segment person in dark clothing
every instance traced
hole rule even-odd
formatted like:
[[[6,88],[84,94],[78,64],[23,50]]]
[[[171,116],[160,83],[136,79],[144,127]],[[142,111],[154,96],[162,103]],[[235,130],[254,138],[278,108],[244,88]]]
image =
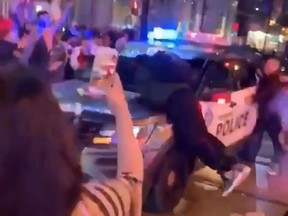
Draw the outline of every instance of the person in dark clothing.
[[[44,82],[49,83],[49,72],[48,67],[49,69],[50,55],[50,51],[52,48],[49,50],[48,51],[44,37],[40,37],[36,42],[34,46],[33,50],[28,61],[30,66],[31,66],[38,69],[41,73],[41,77]]]
[[[208,132],[202,113],[200,105],[193,91],[188,88],[175,90],[170,96],[166,105],[166,112],[167,122],[172,125],[172,134],[169,133],[170,138],[165,137],[161,148],[153,160],[153,166],[147,169],[145,174],[144,189],[144,209],[149,212],[166,213],[173,211],[179,202],[185,201],[185,189],[190,178],[194,171],[197,160],[200,159],[203,164],[218,172],[222,178],[224,186],[222,196],[227,196],[248,177],[251,170],[249,167],[242,164],[239,164],[235,156],[229,154],[223,143],[214,136]]]
[[[279,139],[279,135],[282,129],[281,126],[281,122],[278,115],[273,113],[269,108],[270,103],[277,94],[282,88],[282,84],[280,81],[279,73],[280,69],[280,60],[273,58],[269,58],[265,64],[264,71],[264,77],[260,81],[257,88],[255,97],[255,101],[258,105],[258,119],[253,134],[256,139],[253,143],[253,149],[248,148],[241,152],[240,157],[246,161],[251,162],[255,162],[256,157],[261,147],[264,132],[267,132],[271,139],[273,144],[274,151],[274,155],[272,159],[270,166],[267,171],[269,175],[278,175],[280,170],[279,165],[279,161],[283,152]]]
[[[16,59],[14,53],[17,49],[17,44],[12,42],[10,38],[13,27],[13,22],[9,19],[5,19],[7,18],[0,17],[0,65]]]
[[[186,156],[190,158],[197,157],[206,165],[220,174],[224,182],[224,189],[223,196],[227,196],[229,194],[247,178],[251,169],[247,166],[239,164],[236,157],[228,153],[226,148],[223,143],[214,136],[208,132],[202,113],[199,101],[197,100],[193,91],[189,89],[181,89],[174,92],[169,98],[167,105],[167,119],[172,125],[174,140],[173,148],[185,158]],[[194,170],[190,170],[190,173]]]

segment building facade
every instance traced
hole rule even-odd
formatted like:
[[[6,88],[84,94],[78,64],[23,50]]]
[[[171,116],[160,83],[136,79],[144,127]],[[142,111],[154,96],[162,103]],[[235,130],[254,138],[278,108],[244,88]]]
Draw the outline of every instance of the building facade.
[[[113,0],[75,0],[75,11],[74,20],[78,23],[84,25],[86,25],[92,27],[103,28],[108,27],[112,24],[113,18]]]
[[[216,35],[220,35],[224,37],[229,37],[233,29],[233,25],[236,17],[237,6],[238,0],[184,0],[173,0],[175,1],[167,0],[152,0],[149,16],[149,25],[150,29],[154,27],[171,28],[176,29],[179,23],[185,24],[185,28],[190,32],[196,33],[200,33]]]
[[[0,0],[0,16],[8,17],[7,16],[9,15],[10,1],[8,0]]]

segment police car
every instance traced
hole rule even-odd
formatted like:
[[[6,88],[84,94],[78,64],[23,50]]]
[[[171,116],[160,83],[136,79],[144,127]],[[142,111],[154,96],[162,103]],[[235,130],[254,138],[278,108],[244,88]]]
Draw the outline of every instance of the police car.
[[[119,62],[123,61],[130,67],[137,65],[136,57],[142,54],[153,55],[159,51],[166,51],[172,56],[189,62],[196,75],[195,89],[200,102],[204,118],[209,132],[217,137],[227,146],[241,142],[251,134],[256,123],[257,113],[256,105],[251,101],[256,89],[257,77],[260,67],[256,60],[260,56],[252,54],[250,58],[246,58],[248,55],[240,55],[236,52],[222,47],[206,47],[185,45],[176,47],[162,44],[155,45],[134,43],[130,43],[119,57]],[[117,163],[116,145],[112,145],[118,141],[114,133],[113,124],[113,118],[104,101],[96,101],[79,95],[79,89],[88,84],[78,81],[69,81],[69,82],[57,84],[53,86],[54,93],[62,106],[63,110],[81,113],[82,124],[80,132],[88,139],[88,144],[82,152],[82,163],[83,171],[93,177],[98,178],[102,175],[111,176],[115,174]],[[143,142],[143,152],[145,164],[144,201],[154,200],[154,211],[161,211],[168,207],[172,209],[178,202],[183,192],[184,188],[169,188],[169,195],[162,192],[167,190],[166,184],[171,172],[167,166],[157,173],[159,181],[156,181],[153,168],[157,167],[157,163],[162,160],[169,147],[166,143],[172,137],[171,126],[166,122],[164,113],[155,112],[136,101],[140,96],[133,86],[131,79],[121,77],[124,87],[135,92],[127,92],[127,98],[134,125],[135,136],[139,137]],[[123,75],[126,71],[118,67],[118,73]],[[146,209],[151,210],[151,205],[145,205]],[[78,112],[80,103],[82,111]]]
[[[121,62],[123,57],[126,65],[135,64],[134,59],[141,54],[153,55],[159,51],[163,51],[179,57],[181,59],[189,62],[194,74],[192,75],[194,80],[193,87],[196,92],[201,104],[202,110],[209,132],[216,136],[227,146],[235,144],[247,137],[251,134],[256,122],[257,113],[256,105],[252,103],[252,97],[255,93],[257,81],[261,73],[262,55],[246,47],[229,47],[194,45],[182,45],[174,46],[169,42],[158,42],[154,45],[135,42],[128,44],[118,60]],[[129,88],[133,83],[126,82],[125,76],[122,80],[124,81],[123,86]],[[124,68],[119,68],[118,73],[125,75]],[[135,71],[137,67],[134,66]],[[134,75],[128,74],[132,77]]]
[[[231,146],[240,144],[251,135],[256,123],[257,115],[257,105],[253,103],[253,96],[256,90],[256,85],[262,74],[261,70],[262,62],[262,55],[256,51],[245,46],[241,47],[233,46],[229,47],[193,44],[187,44],[174,46],[169,42],[156,41],[156,44],[145,44],[129,43],[123,53],[125,65],[132,66],[135,71],[136,68],[134,59],[142,54],[153,55],[158,52],[164,52],[171,55],[172,58],[179,58],[188,62],[193,72],[193,82],[190,86],[195,90],[201,104],[202,112],[204,118],[209,132],[215,136],[227,146]],[[183,192],[183,187],[172,187],[167,185],[173,172],[166,163],[161,163],[161,161],[167,159],[167,147],[163,145],[155,151],[159,143],[155,139],[151,142],[150,151],[146,151],[144,156],[147,167],[144,184],[144,210],[160,212],[173,209],[178,202]],[[162,125],[161,134],[156,137],[161,139],[164,144],[169,138],[170,128]],[[123,81],[127,89],[131,89],[132,82],[125,83],[126,80],[124,75]],[[157,86],[152,94],[154,95],[161,91],[161,87]],[[180,179],[184,179],[189,180],[184,175]],[[154,200],[151,207],[149,200]],[[121,77],[121,66],[118,71]],[[162,164],[160,170],[156,167]],[[174,180],[180,177],[174,176]],[[151,85],[147,88],[151,89]],[[166,129],[166,133],[162,131]],[[119,60],[121,63],[121,56]]]

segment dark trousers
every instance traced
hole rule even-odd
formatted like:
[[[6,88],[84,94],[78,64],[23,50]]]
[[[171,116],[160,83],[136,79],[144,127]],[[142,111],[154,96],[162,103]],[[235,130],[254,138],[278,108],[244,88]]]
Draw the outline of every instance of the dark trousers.
[[[199,142],[197,149],[197,155],[204,164],[214,170],[218,171],[218,173],[222,173],[228,171],[230,171],[233,167],[233,166],[237,164],[238,160],[236,156],[228,152],[226,147],[218,138],[213,135],[209,133],[208,133],[204,139]]]
[[[272,115],[267,118],[261,118],[261,117],[258,119],[252,135],[250,140],[245,144],[239,155],[239,156],[243,161],[250,162],[255,162],[256,157],[261,147],[263,138],[264,132],[267,132],[273,144],[274,154],[273,158],[272,159],[273,162],[278,163],[280,159],[284,152],[281,145],[279,141],[279,135],[282,129],[281,126],[280,120],[277,116],[273,115]]]
[[[209,133],[208,133],[204,136],[198,141],[196,141],[196,139],[194,144],[188,147],[187,145],[185,149],[184,148],[185,153],[182,154],[194,155],[195,157],[200,159],[203,164],[218,172],[220,174],[224,172],[229,171],[233,168],[233,166],[237,164],[238,160],[236,156],[231,154],[229,154],[225,145],[216,137]],[[182,150],[183,152],[183,147]]]

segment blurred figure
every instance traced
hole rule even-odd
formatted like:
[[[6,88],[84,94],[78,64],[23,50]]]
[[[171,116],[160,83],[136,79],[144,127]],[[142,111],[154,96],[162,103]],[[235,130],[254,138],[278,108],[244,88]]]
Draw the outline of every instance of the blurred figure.
[[[66,7],[62,17],[54,24],[52,24],[52,19],[50,15],[47,11],[41,11],[37,13],[38,34],[38,38],[33,47],[33,50],[30,56],[29,60],[29,64],[34,67],[38,69],[41,74],[43,80],[50,86],[49,72],[50,52],[52,50],[54,43],[54,38],[57,31],[63,27],[73,5],[71,1]]]
[[[128,44],[129,39],[129,35],[127,31],[125,31],[121,34],[123,35],[116,41],[115,45],[115,49],[120,53],[125,49],[127,42]]]
[[[81,32],[77,29],[73,27],[71,30],[71,28],[69,29],[66,28],[62,37],[61,42],[66,49],[67,54],[68,56],[67,63],[65,67],[64,73],[64,79],[67,80],[74,79],[75,73],[74,69],[71,66],[71,57],[74,48],[81,46]]]
[[[200,105],[195,96],[195,94],[192,90],[186,89],[175,91],[169,98],[167,105],[167,118],[172,125],[174,140],[173,148],[181,155],[181,158],[189,157],[191,160],[191,164],[183,164],[183,167],[191,166],[190,175],[193,170],[193,159],[199,158],[204,164],[212,169],[217,171],[222,178],[224,183],[224,187],[223,196],[227,196],[247,178],[251,169],[247,166],[239,164],[235,156],[229,155],[224,144],[214,136],[208,132],[202,113]],[[177,163],[181,163],[180,159]]]
[[[26,32],[20,39],[18,43],[18,46],[21,52],[19,54],[18,52],[19,59],[21,56],[21,62],[25,64],[29,64],[29,60],[34,49],[35,44],[39,38],[37,32],[37,23],[35,22],[29,22],[28,24],[27,22],[25,26]]]
[[[93,181],[83,184],[78,154],[74,140],[74,135],[50,90],[39,78],[39,73],[29,68],[14,64],[0,69],[0,82],[4,85],[0,85],[0,116],[3,123],[0,127],[1,166],[0,187],[2,194],[0,198],[0,216],[21,216],[25,215],[50,216],[86,216],[103,215],[112,216],[116,215],[125,216],[130,214],[134,216],[141,216],[143,169],[143,160],[140,148],[133,134],[133,126],[120,79],[116,74],[107,79],[100,82],[92,83],[105,92],[108,104],[116,120],[116,131],[119,142],[117,146],[118,163],[117,178],[113,179],[104,179],[103,182]]]
[[[79,165],[79,158],[74,143],[72,131],[67,125],[64,117],[57,102],[48,88],[36,77],[39,75],[29,68],[14,65],[0,69],[1,92],[0,99],[0,115],[3,122],[0,127],[1,147],[1,153],[0,157],[2,174],[0,178],[2,195],[0,199],[0,214],[4,216],[15,215],[13,216],[30,215],[49,216],[53,215],[58,216],[70,215],[72,210],[80,198],[81,188],[81,171]]]
[[[114,32],[110,31],[109,31],[105,33],[104,32],[102,39],[103,37],[103,46],[108,47],[114,48],[115,46],[115,40],[116,42],[115,36],[116,36]]]
[[[17,49],[17,44],[13,39],[12,35],[13,27],[13,22],[9,19],[5,19],[7,18],[0,17],[0,64],[3,64],[16,58],[16,57],[14,54],[14,53]]]
[[[60,82],[64,80],[64,73],[65,67],[67,63],[68,59],[68,55],[69,47],[67,47],[67,44],[61,41],[61,40],[63,33],[62,31],[61,31],[57,33],[54,40],[54,45],[50,53],[50,57],[49,68],[48,68],[50,76],[49,77],[51,83],[55,83]]]
[[[12,20],[4,18],[0,18],[0,61],[2,64],[7,63],[14,60],[19,61],[24,63],[28,63],[28,59],[30,56],[34,46],[34,42],[37,40],[37,36],[34,32],[33,24],[27,24],[27,30],[29,30],[29,33],[25,34],[20,38],[17,37],[17,29],[16,31],[15,26],[12,21]]]
[[[92,29],[92,33],[94,42],[97,46],[103,46],[104,44],[103,38],[103,34],[98,30],[96,29]]]
[[[92,68],[95,56],[95,52],[97,48],[97,46],[94,42],[93,37],[91,30],[87,30],[82,33],[81,44],[80,46],[73,48],[70,61],[71,67],[74,69],[75,73],[75,78],[82,79],[90,79],[90,75],[92,71]]]
[[[26,34],[27,34],[29,30],[28,30],[26,25],[31,22],[35,19],[34,15],[34,5],[32,1],[18,1],[11,9],[10,13],[12,14],[10,15],[14,22],[17,30],[17,37],[21,38]]]
[[[241,157],[245,160],[251,162],[255,162],[256,157],[260,149],[263,137],[264,132],[268,133],[273,143],[274,153],[273,159],[271,164],[267,171],[271,175],[278,175],[280,171],[279,163],[283,150],[279,141],[279,134],[281,130],[281,124],[279,116],[269,110],[269,105],[273,99],[282,88],[282,84],[279,77],[280,69],[280,61],[275,58],[269,58],[266,62],[264,66],[264,77],[260,81],[258,85],[255,97],[255,101],[258,105],[258,119],[254,131],[255,136],[257,140],[251,144],[252,149],[248,148],[248,152],[242,152]]]
[[[103,35],[103,46],[110,47],[112,42],[109,34],[107,33]]]
[[[187,183],[194,171],[197,160],[200,159],[203,164],[216,171],[221,176],[224,186],[222,196],[226,197],[249,176],[251,169],[243,164],[239,164],[235,156],[229,154],[224,144],[214,136],[208,132],[202,113],[201,106],[194,93],[189,87],[183,88],[183,87],[171,93],[167,102],[166,109],[166,115],[168,123],[172,125],[172,137],[161,149],[156,158],[152,168],[147,171],[147,176],[144,183],[144,190],[155,196],[144,200],[144,207],[150,209],[149,202],[156,202],[153,206],[157,206],[157,212],[171,212],[183,196]],[[152,186],[149,192],[149,183],[152,182],[151,185],[157,185],[158,187]]]
[[[280,81],[280,68],[281,64],[279,60],[275,58],[269,58],[266,63],[264,69],[265,76],[259,83],[256,94],[256,101],[258,105],[258,122],[256,128],[260,140],[259,149],[262,141],[265,130],[269,135],[273,143],[274,155],[272,159],[270,166],[267,171],[269,175],[278,175],[280,171],[280,167],[279,163],[282,155],[284,153],[279,140],[279,136],[281,129],[281,121],[278,116],[269,110],[269,105],[270,103],[276,95],[280,91],[282,87],[282,83]]]
[[[287,79],[286,82],[282,85],[284,85],[282,89],[276,95],[271,102],[269,106],[269,108],[270,112],[276,114],[280,119],[282,130],[279,136],[279,140],[282,145],[283,150],[288,151],[288,114],[287,110],[288,104],[288,86]]]

